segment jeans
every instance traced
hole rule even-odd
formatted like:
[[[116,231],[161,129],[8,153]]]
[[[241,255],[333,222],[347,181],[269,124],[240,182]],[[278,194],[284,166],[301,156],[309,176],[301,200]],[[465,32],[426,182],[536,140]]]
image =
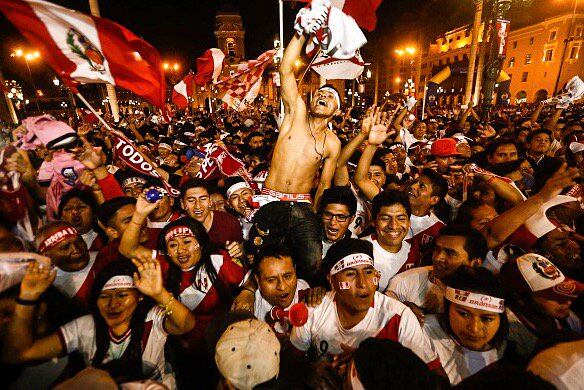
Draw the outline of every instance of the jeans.
[[[286,202],[289,208],[289,220],[288,233],[285,241],[289,247],[293,252],[297,266],[298,277],[307,280],[311,285],[315,282],[318,271],[319,272],[322,261],[322,231],[317,216],[313,211],[310,203],[300,202]]]

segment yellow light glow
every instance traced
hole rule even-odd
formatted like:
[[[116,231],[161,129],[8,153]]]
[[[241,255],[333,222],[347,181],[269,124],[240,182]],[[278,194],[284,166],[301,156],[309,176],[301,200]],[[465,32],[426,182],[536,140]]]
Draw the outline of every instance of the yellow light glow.
[[[168,63],[164,63],[163,65],[163,69],[168,70],[170,65]]]
[[[16,49],[14,53],[17,57],[21,57],[23,54],[23,50],[21,49]]]
[[[35,58],[39,58],[40,56],[40,52],[36,51],[34,52],[33,53],[33,57]]]
[[[395,53],[399,56],[403,56],[404,54],[404,50],[400,49],[396,49],[398,50],[395,50]]]
[[[36,91],[38,96],[43,96],[43,94],[42,89],[41,91],[40,89]]]
[[[28,53],[25,55],[25,59],[28,61],[30,61],[34,59],[34,57],[32,53]]]
[[[175,63],[173,66],[174,71],[175,70],[178,70],[180,68],[179,64]]]
[[[412,47],[408,47],[404,50],[409,54],[412,55],[416,53],[416,48]]]
[[[401,82],[401,78],[400,77],[396,77],[395,80],[396,83],[400,83]]]
[[[299,59],[296,59],[295,61],[295,65],[297,68],[301,66],[302,66],[303,62]]]

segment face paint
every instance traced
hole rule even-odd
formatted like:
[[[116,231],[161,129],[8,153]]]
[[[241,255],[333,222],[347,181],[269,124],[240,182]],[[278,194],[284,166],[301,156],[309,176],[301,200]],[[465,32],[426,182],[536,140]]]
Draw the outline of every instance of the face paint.
[[[349,282],[339,282],[339,288],[342,290],[346,290],[350,289],[351,283]]]
[[[373,279],[372,277],[372,281],[374,285],[378,285],[379,281],[378,277],[374,277]]]

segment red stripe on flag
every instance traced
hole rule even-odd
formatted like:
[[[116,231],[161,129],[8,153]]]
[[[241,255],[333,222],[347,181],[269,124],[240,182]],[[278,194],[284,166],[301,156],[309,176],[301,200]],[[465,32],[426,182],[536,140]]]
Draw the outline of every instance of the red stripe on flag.
[[[29,4],[23,1],[13,0],[0,0],[0,10],[5,14],[8,19],[24,36],[28,40],[41,52],[43,59],[57,72],[64,83],[75,90],[75,85],[78,83],[70,78],[70,74],[76,69],[76,65],[67,58],[56,45],[43,22],[38,18]]]
[[[92,17],[98,33],[103,53],[108,61],[110,71],[117,85],[135,92],[146,99],[159,108],[164,108],[166,86],[162,63],[159,53],[149,44],[122,26],[103,18]]]

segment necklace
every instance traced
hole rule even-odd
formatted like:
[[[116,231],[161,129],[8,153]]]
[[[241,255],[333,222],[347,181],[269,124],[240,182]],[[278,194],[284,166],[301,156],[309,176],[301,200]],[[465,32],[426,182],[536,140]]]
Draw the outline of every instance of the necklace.
[[[328,136],[328,132],[326,128],[325,129],[325,136],[323,141],[322,152],[318,152],[317,147],[317,142],[316,138],[312,129],[312,124],[311,126],[310,118],[307,113],[307,121],[309,125],[309,129],[312,137],[314,141],[314,150],[317,155],[320,156],[321,164],[324,159],[324,155],[327,136]]]

